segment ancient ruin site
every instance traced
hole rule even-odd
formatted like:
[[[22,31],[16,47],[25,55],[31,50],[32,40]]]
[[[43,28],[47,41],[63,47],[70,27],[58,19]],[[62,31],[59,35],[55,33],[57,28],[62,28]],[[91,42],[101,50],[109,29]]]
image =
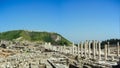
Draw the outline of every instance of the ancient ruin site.
[[[56,45],[52,45],[49,41],[49,43],[40,44],[33,42],[24,41],[22,42],[14,41],[9,41],[1,40],[0,45],[0,68],[119,68],[120,66],[120,57],[119,53],[120,53],[119,47],[120,49],[119,42],[113,47],[110,47],[109,43],[105,45],[105,46],[102,50],[101,47],[101,42],[94,40],[96,41],[89,41],[81,42],[77,45],[74,44],[74,43],[70,46],[66,46],[64,45],[60,46]]]
[[[0,68],[120,68],[120,0],[0,0]]]

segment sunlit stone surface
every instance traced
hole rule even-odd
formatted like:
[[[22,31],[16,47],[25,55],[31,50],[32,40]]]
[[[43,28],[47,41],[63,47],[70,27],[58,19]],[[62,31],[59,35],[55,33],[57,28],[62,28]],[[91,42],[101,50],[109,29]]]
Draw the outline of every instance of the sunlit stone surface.
[[[40,44],[33,42],[26,42],[28,41],[21,42],[17,42],[13,43],[12,41],[3,41],[3,39],[0,43],[1,48],[0,49],[0,68],[86,68],[84,67],[91,68],[107,68],[111,68],[119,64],[119,63],[117,64],[118,60],[119,62],[119,43],[120,42],[116,43],[116,47],[110,47],[110,43],[106,44],[104,49],[101,49],[101,42],[99,41],[94,40],[92,41],[87,41],[78,43],[78,45],[75,45],[73,42],[70,46],[60,45],[62,46],[57,45],[53,45],[49,42],[50,43]]]

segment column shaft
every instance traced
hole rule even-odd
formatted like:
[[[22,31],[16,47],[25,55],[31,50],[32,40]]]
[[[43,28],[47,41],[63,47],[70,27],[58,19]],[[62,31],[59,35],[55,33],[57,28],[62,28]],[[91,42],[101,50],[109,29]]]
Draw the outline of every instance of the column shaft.
[[[119,56],[119,41],[117,44],[117,56]]]
[[[86,45],[86,41],[84,44],[84,56],[87,57],[87,53],[86,55],[87,50]]]
[[[107,45],[105,45],[104,55],[105,57],[105,62],[107,59]]]
[[[93,59],[97,58],[95,56],[95,41],[93,41]]]
[[[88,46],[88,57],[91,58],[91,43],[89,41]]]
[[[81,41],[81,56],[83,56],[83,43]]]
[[[98,55],[100,61],[101,59],[101,45],[99,41],[98,43],[98,49],[99,47]]]
[[[72,45],[72,53],[74,56],[74,42]]]
[[[77,51],[79,57],[79,43],[77,49],[78,47]]]

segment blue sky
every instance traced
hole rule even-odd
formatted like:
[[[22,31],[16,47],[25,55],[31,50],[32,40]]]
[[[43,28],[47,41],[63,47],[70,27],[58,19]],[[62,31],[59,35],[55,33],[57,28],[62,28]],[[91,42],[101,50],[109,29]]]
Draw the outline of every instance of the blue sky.
[[[18,29],[30,30],[45,31],[52,32],[56,32],[62,35],[71,41],[77,42],[87,40],[104,40],[112,38],[120,38],[120,1],[118,0],[0,0],[0,32],[2,32],[12,30],[20,30]]]

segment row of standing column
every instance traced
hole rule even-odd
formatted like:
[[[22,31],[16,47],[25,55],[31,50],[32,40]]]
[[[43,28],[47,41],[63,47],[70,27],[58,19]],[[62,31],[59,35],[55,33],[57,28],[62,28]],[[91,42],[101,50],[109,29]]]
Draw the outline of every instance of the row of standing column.
[[[79,42],[81,43],[77,45],[79,46],[74,46],[76,45],[73,43],[71,48],[70,46],[67,50],[65,45],[63,46],[58,46],[60,47],[52,46],[49,42],[49,48],[48,46],[46,47],[55,51],[58,51],[63,53],[67,53],[71,54],[76,55],[87,58],[96,59],[98,58],[98,60],[101,60],[101,51],[102,53],[101,48],[101,43],[98,41],[91,41],[93,42],[89,41],[85,41],[87,42],[82,43],[84,42]],[[109,43],[109,41],[107,45],[105,45],[104,52],[104,59],[107,60],[107,58],[110,54],[110,52],[109,45],[110,47]],[[117,56],[119,56],[119,41],[117,44]]]
[[[98,59],[101,60],[101,46],[100,42],[95,41],[89,42],[91,41],[87,41],[84,43],[81,42],[77,47],[78,49],[78,56],[82,56],[83,58],[83,56],[87,58],[92,58],[93,56],[93,59],[96,59],[98,55]],[[73,48],[73,51],[74,51],[75,48]],[[91,49],[91,45],[92,43],[92,47]],[[74,47],[74,45],[72,46]],[[74,53],[75,52],[73,52],[73,53]]]
[[[78,44],[77,49],[78,53],[77,51],[77,55],[83,57],[87,58],[97,59],[98,57],[98,60],[101,60],[101,55],[105,54],[104,55],[104,59],[107,60],[107,57],[110,56],[110,46],[108,41],[108,45],[107,43],[104,47],[104,52],[105,53],[101,54],[102,53],[101,48],[101,43],[99,41],[95,41],[89,42],[91,41],[85,41],[87,42],[82,43],[84,42],[80,42],[80,44]],[[117,44],[117,56],[119,56],[119,41]],[[73,43],[73,47],[72,45],[73,49],[72,50],[73,52],[72,53],[73,55],[76,54],[74,48],[75,50],[75,46]],[[91,48],[91,46],[92,46],[92,47]],[[92,57],[93,57],[94,58],[92,58]]]

